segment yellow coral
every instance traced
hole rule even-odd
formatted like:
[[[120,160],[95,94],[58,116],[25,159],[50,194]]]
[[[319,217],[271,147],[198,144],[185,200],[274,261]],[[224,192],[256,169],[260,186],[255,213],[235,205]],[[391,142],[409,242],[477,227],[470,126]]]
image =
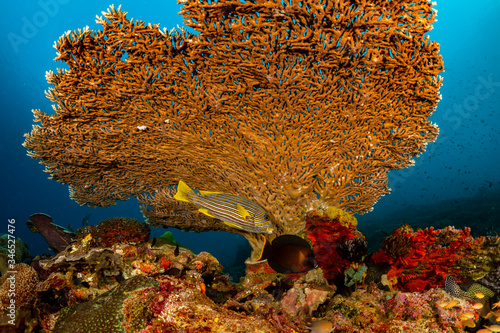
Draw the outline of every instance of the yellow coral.
[[[325,211],[326,215],[332,220],[338,220],[343,226],[355,228],[357,225],[357,220],[354,216],[343,210],[339,208],[333,207],[328,207]]]

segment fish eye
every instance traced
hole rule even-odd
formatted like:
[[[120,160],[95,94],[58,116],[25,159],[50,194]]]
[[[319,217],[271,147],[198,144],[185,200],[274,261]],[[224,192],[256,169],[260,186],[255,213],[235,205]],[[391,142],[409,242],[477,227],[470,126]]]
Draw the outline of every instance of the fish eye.
[[[268,214],[265,214],[264,217],[265,220],[269,220],[269,218],[270,218]]]

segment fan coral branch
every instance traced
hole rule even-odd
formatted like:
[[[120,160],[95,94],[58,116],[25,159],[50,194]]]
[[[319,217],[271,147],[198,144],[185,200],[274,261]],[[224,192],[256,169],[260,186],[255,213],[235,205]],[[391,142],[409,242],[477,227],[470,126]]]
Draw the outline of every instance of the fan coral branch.
[[[170,190],[181,178],[195,188],[239,195],[251,199],[268,211],[280,233],[298,233],[305,228],[305,217],[309,211],[334,206],[352,213],[369,211],[378,199],[389,192],[387,177],[388,171],[413,165],[413,158],[425,150],[427,143],[436,140],[438,128],[427,119],[437,106],[443,66],[438,45],[426,36],[436,18],[429,1],[368,2],[362,1],[244,1],[226,0],[212,1],[193,0],[181,2],[185,24],[200,33],[195,35],[182,29],[169,31],[137,20],[129,20],[121,9],[112,7],[96,21],[104,27],[100,31],[80,30],[66,33],[54,44],[58,52],[56,59],[65,62],[69,69],[46,73],[51,86],[46,96],[55,104],[53,115],[34,110],[36,124],[24,143],[31,157],[40,159],[53,179],[70,186],[71,198],[83,205],[108,206],[131,197],[138,197],[150,222],[190,230],[229,230],[224,225],[193,212],[193,207],[172,200]]]

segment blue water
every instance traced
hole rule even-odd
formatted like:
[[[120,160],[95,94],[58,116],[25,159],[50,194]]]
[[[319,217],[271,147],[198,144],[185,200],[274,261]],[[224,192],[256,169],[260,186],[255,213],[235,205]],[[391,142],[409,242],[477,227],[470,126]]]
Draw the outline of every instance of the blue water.
[[[500,80],[500,27],[497,19],[500,14],[500,2],[496,0],[483,1],[472,6],[469,0],[447,1],[437,2],[438,18],[430,37],[440,43],[445,64],[444,83],[441,92],[443,98],[431,119],[441,127],[439,137],[416,162],[416,166],[390,174],[391,194],[384,197],[375,205],[373,212],[358,217],[360,230],[369,234],[378,235],[405,221],[417,221],[422,226],[434,225],[438,216],[471,216],[469,226],[480,231],[499,232],[500,190],[499,114]],[[44,1],[26,1],[22,4],[3,1],[0,5],[1,20],[0,45],[1,100],[2,110],[0,114],[1,169],[0,234],[7,232],[7,219],[16,219],[16,235],[29,243],[32,254],[47,252],[47,245],[41,236],[30,232],[24,223],[32,213],[41,212],[51,215],[57,224],[79,228],[84,215],[90,214],[90,224],[95,224],[103,219],[116,216],[125,216],[143,220],[135,198],[108,208],[82,207],[69,199],[67,187],[48,179],[39,162],[28,157],[22,144],[23,134],[30,131],[33,123],[31,108],[51,112],[51,104],[43,93],[48,87],[44,75],[47,70],[54,70],[63,64],[53,62],[56,52],[52,44],[66,31],[89,26],[91,30],[101,28],[95,22],[95,16],[108,8],[109,3],[101,1],[49,0]],[[212,252],[224,265],[230,265],[235,258],[236,247],[249,251],[242,236],[218,232],[199,234],[171,230],[178,241],[195,250]],[[152,23],[159,23],[168,30],[182,24],[182,19],[178,14],[180,7],[173,1],[128,1],[120,1],[128,16]],[[153,230],[153,235],[163,234],[163,229]],[[461,214],[456,214],[459,209],[469,210]],[[449,222],[460,224],[454,217]],[[480,204],[481,215],[476,213]]]

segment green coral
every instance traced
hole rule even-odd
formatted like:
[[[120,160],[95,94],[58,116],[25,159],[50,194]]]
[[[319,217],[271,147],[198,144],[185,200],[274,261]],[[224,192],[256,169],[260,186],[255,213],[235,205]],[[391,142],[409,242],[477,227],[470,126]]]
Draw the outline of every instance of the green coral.
[[[355,270],[352,266],[348,268],[344,271],[344,284],[346,287],[350,287],[353,285],[362,281],[364,276],[365,276],[365,272],[367,268],[364,264],[359,270]]]
[[[8,269],[8,260],[13,259],[17,263],[21,263],[25,259],[29,257],[29,252],[27,244],[19,238],[15,238],[15,246],[11,243],[9,249],[9,241],[8,236],[9,235],[5,234],[0,237],[0,276],[4,276]],[[14,251],[14,253],[11,252]]]
[[[65,333],[69,332],[76,333],[102,332],[113,333],[125,332],[124,321],[125,323],[125,317],[123,313],[123,305],[126,299],[130,297],[132,292],[139,289],[159,286],[159,282],[153,279],[144,276],[138,275],[127,280],[115,288],[93,300],[80,304],[67,307],[62,309],[56,322],[53,333]]]
[[[160,247],[166,244],[174,246],[179,245],[180,248],[184,248],[194,253],[194,251],[187,247],[177,242],[176,241],[173,235],[170,231],[166,231],[162,236],[158,236],[151,239],[146,242],[149,243],[153,246],[156,247]]]
[[[460,269],[465,272],[474,280],[480,279],[490,272],[491,270],[500,265],[500,236],[489,236],[485,237],[480,237],[481,241],[479,248],[472,252],[472,256],[463,258],[460,262]]]

